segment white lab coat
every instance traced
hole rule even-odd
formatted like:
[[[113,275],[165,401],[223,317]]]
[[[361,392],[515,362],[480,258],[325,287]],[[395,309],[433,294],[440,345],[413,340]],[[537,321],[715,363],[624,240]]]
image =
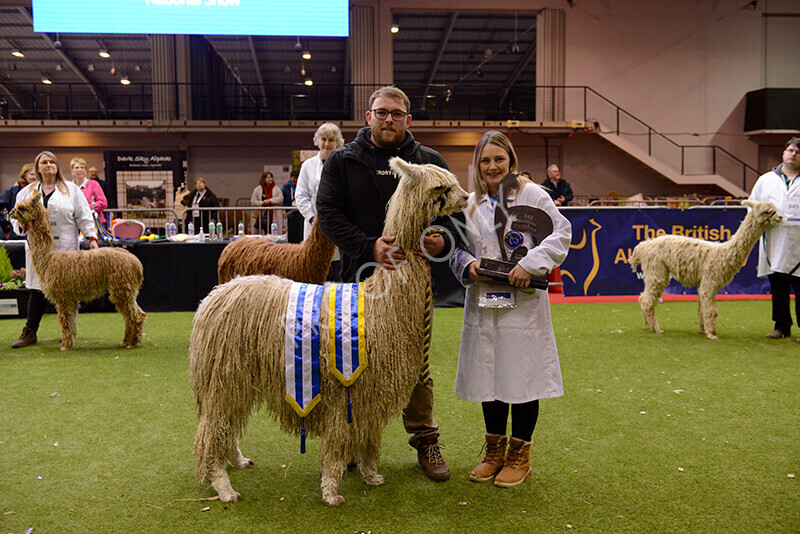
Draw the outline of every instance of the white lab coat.
[[[310,235],[311,227],[310,221],[316,214],[316,200],[318,187],[324,162],[318,153],[317,155],[307,160],[302,164],[298,178],[295,198],[297,207],[304,218],[304,240]]]
[[[492,282],[473,282],[464,278],[465,271],[472,262],[482,257],[501,258],[499,245],[493,228],[495,205],[486,194],[477,200],[473,191],[466,211],[469,245],[468,250],[457,250],[449,262],[454,274],[467,287],[463,326],[455,390],[457,396],[466,400],[478,402],[498,400],[508,403],[519,403],[564,395],[558,356],[551,320],[547,290],[531,289],[515,289],[511,286]],[[524,233],[524,245],[530,250],[518,263],[532,275],[545,275],[562,263],[567,255],[571,238],[571,224],[558,211],[548,193],[538,185],[526,184],[518,195],[509,194],[508,206],[525,205],[543,209],[553,220],[553,232],[536,247],[532,247],[531,236]],[[511,290],[516,293],[516,308],[480,308],[478,304],[480,292],[487,289]],[[505,231],[509,231],[512,221],[508,220]]]
[[[767,230],[759,241],[759,251],[758,276],[763,278],[772,273],[785,273],[800,277],[800,217],[800,176],[796,177],[790,184],[788,188],[783,177],[776,172],[777,168],[761,176],[756,183],[749,198],[756,201],[768,201],[774,203],[784,218],[780,224]]]
[[[296,206],[304,218],[304,235],[303,240],[307,239],[311,231],[311,219],[316,216],[316,204],[317,192],[319,185],[324,162],[319,154],[303,162],[299,173],[295,196]],[[332,261],[340,260],[340,256],[339,249],[336,247]]]
[[[53,235],[55,250],[60,251],[79,250],[78,231],[82,232],[85,238],[97,237],[97,231],[95,226],[91,208],[79,187],[72,182],[65,181],[68,193],[63,193],[57,186],[48,202],[47,210]],[[25,247],[26,261],[26,287],[41,290],[40,280],[34,269],[29,245],[26,239]],[[26,187],[18,194],[16,203],[31,197],[37,191],[41,192],[41,181]],[[22,236],[22,228],[14,221],[15,231]]]

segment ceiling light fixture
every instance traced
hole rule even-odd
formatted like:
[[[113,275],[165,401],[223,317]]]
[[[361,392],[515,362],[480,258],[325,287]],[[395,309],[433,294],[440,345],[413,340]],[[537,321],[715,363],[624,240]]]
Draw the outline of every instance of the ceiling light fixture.
[[[310,60],[311,59],[311,55],[310,51],[307,51],[307,50],[302,53],[302,58],[306,60]]]
[[[98,53],[100,57],[105,58],[110,58],[110,54],[107,49],[100,49]]]
[[[47,75],[43,75],[41,82],[46,85],[50,85],[53,83]]]
[[[399,32],[399,27],[397,23],[393,23],[390,29],[391,33],[395,34]]]
[[[307,78],[306,80],[305,78],[304,84],[307,86],[311,86],[313,85],[313,81],[311,78]]]
[[[11,51],[11,53],[12,55],[19,58],[23,58],[24,56],[24,54],[20,49],[16,48]]]
[[[124,85],[130,85],[131,83],[127,75],[123,75],[121,79],[120,78],[120,83]]]
[[[87,71],[89,72],[93,72],[95,69],[94,64],[91,63],[87,65]]]
[[[295,51],[298,52],[302,52],[303,48],[301,44],[298,35],[297,40],[297,41],[294,47]]]

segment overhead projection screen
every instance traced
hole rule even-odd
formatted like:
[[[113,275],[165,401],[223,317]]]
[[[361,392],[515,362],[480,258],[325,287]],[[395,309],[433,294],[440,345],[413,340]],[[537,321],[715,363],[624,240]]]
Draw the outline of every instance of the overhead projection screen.
[[[78,0],[32,0],[34,25],[35,32],[145,34],[255,35],[292,36],[321,36],[348,37],[348,0]]]

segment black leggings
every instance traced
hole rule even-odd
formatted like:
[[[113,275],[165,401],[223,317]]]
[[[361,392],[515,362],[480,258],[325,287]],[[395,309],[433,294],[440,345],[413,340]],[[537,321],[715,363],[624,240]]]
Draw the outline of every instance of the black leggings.
[[[42,291],[34,289],[31,289],[29,295],[26,326],[35,332],[38,331],[39,325],[47,305],[47,301]]]
[[[539,409],[539,399],[524,403],[511,405],[512,425],[511,436],[524,441],[530,441],[538,419]],[[509,404],[504,402],[498,400],[482,402],[482,407],[487,434],[505,435],[506,431],[509,408]]]

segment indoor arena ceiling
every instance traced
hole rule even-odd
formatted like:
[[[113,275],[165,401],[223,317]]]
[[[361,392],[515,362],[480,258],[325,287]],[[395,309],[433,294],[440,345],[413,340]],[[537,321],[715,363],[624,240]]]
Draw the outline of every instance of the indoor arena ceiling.
[[[394,14],[394,22],[399,30],[394,36],[394,80],[400,88],[414,87],[413,92],[439,91],[462,84],[483,84],[508,88],[518,84],[532,84],[535,80],[535,10],[524,13],[399,12]],[[151,43],[149,35],[83,34],[50,34],[33,32],[30,7],[0,7],[0,95],[7,99],[11,117],[35,90],[41,91],[43,79],[50,80],[53,85],[77,84],[97,95],[118,94],[127,89],[119,83],[126,77],[134,86],[152,82]],[[243,84],[301,84],[309,77],[315,85],[346,84],[350,77],[347,38],[318,37],[208,36],[204,37],[221,57],[230,72]],[[310,51],[311,59],[303,60],[300,53]],[[109,57],[100,57],[100,51],[108,51]]]

